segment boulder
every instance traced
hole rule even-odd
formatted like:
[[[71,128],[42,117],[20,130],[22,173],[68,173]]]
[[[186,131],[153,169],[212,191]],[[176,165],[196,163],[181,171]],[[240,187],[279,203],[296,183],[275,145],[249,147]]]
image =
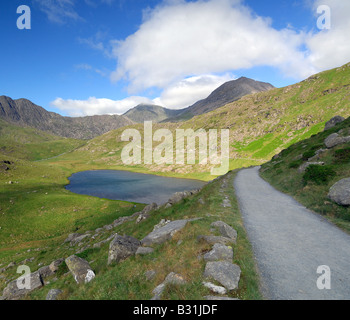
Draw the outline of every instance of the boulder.
[[[241,271],[240,267],[236,265],[226,261],[216,261],[214,262],[207,262],[204,273],[204,277],[211,278],[217,281],[229,291],[237,289],[239,284]]]
[[[156,229],[149,234],[141,241],[143,245],[149,246],[149,245],[165,243],[164,242],[171,239],[175,233],[184,228],[189,220],[177,220],[168,223],[160,228]]]
[[[222,244],[216,243],[213,247],[213,249],[209,252],[204,255],[204,260],[208,262],[209,261],[218,261],[222,260],[232,262],[233,258],[233,249],[229,247]]]
[[[328,196],[331,200],[340,205],[345,206],[349,206],[350,204],[350,178],[346,178],[339,181],[331,187]]]
[[[44,284],[41,276],[38,270],[35,272],[30,274],[29,277],[30,280],[29,283],[26,283],[26,279],[23,277],[19,277],[18,279],[11,281],[3,291],[3,298],[6,300],[13,300],[18,299],[22,297],[28,293],[36,289],[41,288]],[[28,285],[29,286],[25,288],[21,288],[26,286]]]
[[[336,116],[334,117],[327,122],[326,122],[324,131],[328,130],[332,128],[339,123],[343,122],[346,119],[340,116]]]
[[[46,300],[57,300],[58,296],[62,293],[62,291],[58,289],[51,289],[48,293],[46,297]]]
[[[327,148],[330,149],[336,146],[350,142],[350,136],[346,137],[343,137],[338,134],[338,133],[334,133],[332,134],[326,138],[324,142]]]
[[[147,281],[150,281],[154,279],[156,275],[156,271],[154,270],[150,270],[145,272],[145,276]]]
[[[226,223],[222,221],[217,221],[213,223],[212,222],[211,227],[217,228],[222,236],[230,239],[234,242],[236,242],[237,237],[237,233],[235,229],[234,229]]]
[[[115,262],[117,263],[128,258],[136,253],[137,249],[141,246],[141,242],[137,239],[134,238],[130,236],[123,236],[117,235],[111,242],[109,248],[108,260],[108,264]]]
[[[95,274],[94,272],[87,261],[75,255],[71,255],[73,256],[68,257],[65,261],[66,264],[73,276],[75,280],[78,284],[91,282],[90,281],[95,278]]]

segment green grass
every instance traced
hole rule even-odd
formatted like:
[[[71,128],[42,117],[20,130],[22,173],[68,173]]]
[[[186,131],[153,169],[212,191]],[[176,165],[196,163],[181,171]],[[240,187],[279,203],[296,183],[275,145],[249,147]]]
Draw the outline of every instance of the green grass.
[[[226,192],[232,202],[233,208],[225,208],[221,206],[223,199],[223,195],[220,190],[221,179],[204,187],[201,193],[186,199],[168,209],[162,208],[153,213],[150,218],[137,225],[132,221],[116,228],[113,232],[120,234],[126,234],[141,239],[148,234],[161,219],[179,219],[199,217],[203,219],[190,223],[171,240],[163,244],[154,246],[155,251],[150,255],[132,257],[118,264],[107,266],[108,248],[108,243],[98,249],[87,249],[79,255],[89,261],[96,274],[96,278],[87,285],[77,285],[70,274],[31,294],[30,299],[44,299],[48,291],[52,288],[57,288],[63,290],[62,299],[84,300],[88,299],[115,300],[149,300],[152,296],[152,290],[163,281],[168,273],[173,272],[181,274],[186,280],[187,284],[183,286],[169,286],[162,296],[163,300],[201,300],[206,295],[212,294],[202,285],[205,260],[197,258],[211,249],[210,245],[197,241],[197,236],[204,234],[210,234],[210,223],[219,220],[225,221],[236,229],[238,233],[237,244],[233,246],[234,250],[234,262],[241,267],[242,272],[239,289],[230,293],[230,297],[235,297],[252,300],[261,299],[258,277],[250,243],[247,238],[232,186],[235,173],[230,173],[227,177],[229,186]],[[150,281],[146,281],[144,273],[149,270],[157,271],[156,277]],[[205,205],[198,202],[199,198],[205,199]]]

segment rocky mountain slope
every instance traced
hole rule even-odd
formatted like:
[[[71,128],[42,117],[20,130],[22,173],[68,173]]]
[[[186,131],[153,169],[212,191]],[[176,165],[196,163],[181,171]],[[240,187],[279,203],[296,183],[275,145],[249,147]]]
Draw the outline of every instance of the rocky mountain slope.
[[[0,118],[10,123],[20,126],[31,127],[63,137],[79,139],[90,139],[115,129],[135,123],[129,119],[122,116],[114,115],[106,115],[87,117],[78,117],[74,118],[70,117],[64,117],[53,112],[50,112],[26,99],[22,99],[14,100],[5,96],[0,96]]]
[[[249,95],[216,110],[195,117],[185,122],[177,123],[158,123],[153,126],[153,133],[158,129],[169,129],[176,139],[176,129],[186,129],[190,128],[194,130],[203,129],[207,132],[211,129],[217,129],[219,134],[221,129],[230,129],[230,169],[253,165],[259,165],[271,159],[275,154],[297,142],[306,139],[323,130],[326,121],[337,115],[345,117],[350,117],[350,63],[341,67],[320,73],[294,85]],[[151,165],[125,166],[121,160],[121,153],[123,148],[127,143],[121,141],[121,136],[124,129],[119,129],[105,134],[90,141],[83,147],[64,157],[64,161],[73,159],[82,163],[92,163],[97,166],[120,167],[142,172],[156,172],[169,175],[189,175],[194,178],[211,179],[210,172],[211,164],[179,165],[175,163],[167,165]],[[139,130],[143,137],[143,125],[139,124],[133,127]],[[154,142],[153,149],[158,145]]]
[[[182,110],[178,116],[169,120],[173,121],[177,121],[190,118],[194,116],[210,112],[229,103],[236,101],[246,95],[260,92],[267,91],[274,88],[271,84],[263,82],[256,81],[245,77],[238,78],[240,79],[230,81],[225,83],[215,90],[205,99],[199,101],[187,108]]]
[[[173,110],[161,107],[161,106],[145,104],[141,104],[126,112],[126,113],[122,115],[137,123],[142,123],[145,121],[161,122],[162,121],[174,117],[179,114],[183,110]]]

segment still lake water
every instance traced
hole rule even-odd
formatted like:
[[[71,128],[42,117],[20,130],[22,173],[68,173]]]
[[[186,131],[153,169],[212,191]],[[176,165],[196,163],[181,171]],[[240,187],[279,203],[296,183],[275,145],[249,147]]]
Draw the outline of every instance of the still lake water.
[[[205,185],[205,181],[173,178],[131,172],[127,171],[107,170],[97,170],[95,171],[86,171],[73,174],[69,179],[70,184],[66,186],[67,190],[78,194],[94,196],[107,199],[116,200],[122,200],[132,202],[149,204],[154,202],[159,205],[165,203],[175,192],[188,191],[200,188]]]

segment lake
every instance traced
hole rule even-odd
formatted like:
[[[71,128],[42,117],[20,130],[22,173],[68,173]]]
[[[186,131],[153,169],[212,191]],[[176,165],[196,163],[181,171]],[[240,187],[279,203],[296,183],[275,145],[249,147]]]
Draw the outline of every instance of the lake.
[[[200,188],[205,185],[205,181],[173,178],[125,171],[111,170],[96,170],[94,171],[86,171],[73,174],[69,179],[70,184],[66,186],[66,190],[79,194],[93,196],[113,200],[120,200],[145,204],[156,203],[159,205],[167,202],[172,195],[177,192],[194,190]]]

